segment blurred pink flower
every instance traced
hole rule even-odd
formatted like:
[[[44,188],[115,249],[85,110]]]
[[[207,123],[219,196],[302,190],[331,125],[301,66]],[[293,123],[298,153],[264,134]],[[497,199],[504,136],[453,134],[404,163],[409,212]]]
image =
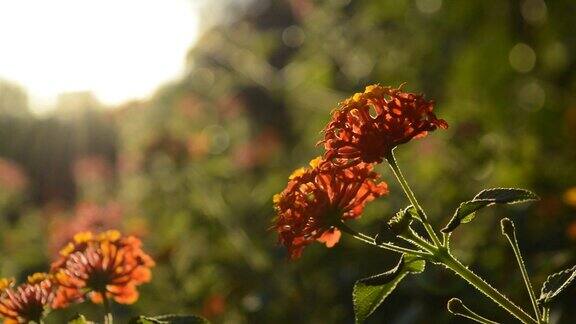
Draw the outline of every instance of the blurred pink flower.
[[[48,244],[49,252],[53,255],[57,255],[58,251],[77,233],[86,231],[101,232],[111,229],[119,228],[124,214],[122,206],[116,202],[110,202],[104,205],[100,205],[90,202],[82,202],[77,205],[72,216],[68,216],[62,215],[52,218],[49,227],[49,235]]]
[[[131,174],[138,173],[142,168],[142,156],[135,154],[130,154],[126,153],[120,155],[118,159],[117,165],[117,169],[119,174]]]
[[[218,101],[216,105],[217,110],[220,117],[226,120],[230,120],[239,117],[241,113],[245,110],[243,100],[237,95],[233,95],[222,96]]]
[[[14,162],[4,159],[0,158],[0,185],[3,189],[15,191],[20,191],[26,188],[29,182],[27,177],[23,169],[19,165]]]
[[[235,165],[240,168],[247,169],[263,165],[265,164],[276,155],[281,147],[281,141],[277,133],[274,129],[267,129],[251,140],[245,143],[238,145],[233,152],[233,158]]]
[[[187,94],[178,99],[176,103],[176,109],[186,117],[190,119],[195,119],[201,116],[203,112],[203,108],[202,101],[192,94]]]
[[[113,168],[110,162],[102,156],[96,155],[90,155],[78,158],[73,162],[72,169],[76,183],[85,183],[105,181],[113,177]]]
[[[304,19],[303,18],[314,10],[314,5],[312,1],[308,0],[291,0],[289,1],[293,14],[300,19]]]

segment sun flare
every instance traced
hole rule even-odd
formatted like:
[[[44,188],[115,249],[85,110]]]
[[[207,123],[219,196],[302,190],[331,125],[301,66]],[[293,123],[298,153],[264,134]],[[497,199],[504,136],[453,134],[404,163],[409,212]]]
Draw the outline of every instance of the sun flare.
[[[186,52],[196,38],[197,24],[197,13],[192,2],[184,0],[163,1],[159,0],[142,1],[134,0],[112,1],[63,0],[45,1],[23,0],[0,1],[0,38],[2,42],[0,53],[0,78],[15,82],[27,89],[33,111],[47,110],[60,92],[91,91],[105,104],[116,104],[126,100],[148,96],[159,84],[178,75],[182,70]]]

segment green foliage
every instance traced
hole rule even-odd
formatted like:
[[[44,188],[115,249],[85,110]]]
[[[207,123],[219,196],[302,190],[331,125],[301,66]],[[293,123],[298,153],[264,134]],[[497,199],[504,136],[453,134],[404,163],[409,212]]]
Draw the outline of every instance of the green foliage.
[[[402,210],[399,212],[392,218],[387,223],[393,233],[397,235],[401,235],[408,229],[414,218],[418,217],[416,209],[411,205]]]
[[[418,217],[416,209],[411,205],[396,213],[391,219],[386,222],[381,222],[378,232],[374,237],[375,243],[380,244],[384,242],[393,240],[397,236],[403,234],[408,228],[412,222],[414,218]]]
[[[509,188],[493,188],[484,190],[475,196],[472,200],[461,203],[450,221],[441,231],[445,233],[449,233],[455,230],[460,224],[472,221],[475,217],[475,213],[482,208],[496,204],[514,204],[537,200],[539,199],[537,195],[525,189]]]
[[[413,256],[404,254],[395,268],[383,273],[370,277],[358,280],[354,286],[353,291],[353,299],[356,323],[362,323],[368,316],[374,312],[377,308],[396,287],[408,273],[415,274],[423,272],[425,268],[425,261]]]
[[[572,284],[576,278],[576,266],[556,273],[549,276],[543,285],[540,296],[537,303],[544,305],[548,304],[564,291],[566,290],[566,288]]]
[[[94,324],[94,322],[90,321],[87,320],[84,315],[80,314],[79,313],[76,317],[69,321],[68,320],[68,324]]]
[[[67,118],[70,123],[57,122],[65,115],[23,120],[5,119],[0,124],[0,154],[23,166],[31,181],[27,190],[0,201],[1,275],[21,277],[47,266],[60,247],[51,247],[52,236],[65,236],[49,214],[55,206],[34,204],[38,196],[67,192],[72,155],[97,154],[109,146],[108,134],[117,133],[116,155],[121,164],[114,179],[86,185],[108,190],[77,187],[78,196],[73,203],[117,201],[125,207],[122,230],[146,234],[142,240],[158,262],[151,282],[143,286],[139,301],[116,315],[119,324],[138,314],[198,313],[215,322],[238,323],[350,323],[354,315],[348,298],[352,278],[360,278],[358,263],[365,273],[376,273],[386,268],[372,250],[345,238],[331,251],[317,245],[311,247],[297,264],[288,262],[273,233],[265,230],[270,226],[272,195],[278,192],[295,166],[304,164],[321,150],[313,145],[322,137],[318,133],[337,102],[373,82],[394,86],[407,82],[405,88],[435,100],[438,116],[450,122],[450,128],[414,142],[397,151],[403,170],[433,222],[452,212],[443,208],[451,202],[470,200],[465,194],[500,185],[530,188],[542,195],[542,202],[528,211],[518,234],[537,279],[565,264],[575,264],[573,230],[575,205],[564,202],[563,193],[576,185],[576,112],[573,93],[576,83],[573,0],[547,1],[542,21],[535,25],[522,17],[526,7],[542,1],[501,2],[481,1],[272,1],[266,0],[240,1],[247,6],[237,9],[238,0],[206,1],[211,7],[204,16],[215,24],[200,26],[203,31],[187,59],[186,75],[162,86],[152,98],[109,110],[97,110],[107,123],[105,127],[81,108],[72,110],[87,119]],[[453,235],[452,244],[474,269],[478,269],[495,284],[504,282],[512,300],[525,298],[520,280],[509,280],[509,252],[500,245],[491,223],[479,219],[462,235]],[[429,277],[435,298],[386,299],[390,307],[385,322],[404,320],[415,323],[439,323],[447,321],[437,301],[450,298],[458,286],[450,281],[437,286]],[[406,204],[391,182],[391,195],[373,202],[354,226],[367,230]],[[518,73],[508,64],[510,50],[519,42],[527,43],[536,53],[537,63],[529,73]],[[50,314],[46,323],[64,323],[78,311],[97,321],[102,311],[90,304]],[[570,305],[576,294],[568,288],[561,316],[559,322],[574,322],[576,309]],[[75,222],[71,208],[59,205],[58,215],[66,224]],[[287,47],[284,38],[295,30],[302,41]],[[442,3],[434,13],[420,11],[419,4]],[[458,296],[464,300],[479,298],[476,291],[463,289]],[[514,217],[515,208],[498,211],[504,217]],[[10,110],[17,112],[20,100],[11,102]],[[225,300],[220,307],[210,307],[218,299]],[[94,198],[93,191],[107,193]]]
[[[201,317],[193,315],[178,315],[171,314],[167,315],[163,315],[150,317],[146,316],[139,316],[130,320],[129,324],[209,324],[209,321]]]

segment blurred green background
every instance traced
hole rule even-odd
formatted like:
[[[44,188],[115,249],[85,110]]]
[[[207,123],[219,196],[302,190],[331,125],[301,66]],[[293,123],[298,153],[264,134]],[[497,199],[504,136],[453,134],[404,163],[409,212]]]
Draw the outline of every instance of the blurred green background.
[[[576,4],[573,0],[473,1],[412,0],[406,1],[228,0],[205,5],[200,39],[190,48],[184,76],[161,86],[149,100],[134,101],[107,108],[88,92],[61,96],[56,111],[40,117],[29,112],[26,90],[5,80],[0,85],[0,275],[23,278],[32,271],[44,271],[62,244],[78,230],[115,228],[140,236],[157,262],[152,283],[141,286],[141,298],[134,306],[113,306],[121,323],[134,314],[197,313],[217,323],[349,323],[353,321],[351,293],[354,280],[389,269],[399,257],[361,244],[346,236],[332,250],[317,244],[308,247],[300,260],[291,263],[269,229],[273,216],[271,196],[284,188],[290,172],[323,152],[315,145],[331,111],[339,101],[373,83],[396,86],[406,81],[405,89],[435,99],[438,116],[447,120],[451,127],[397,149],[400,166],[437,227],[445,223],[460,201],[472,198],[482,188],[500,186],[523,187],[537,192],[543,200],[527,206],[498,207],[480,212],[475,222],[459,228],[452,238],[458,257],[528,310],[531,306],[511,252],[499,230],[498,220],[506,215],[516,221],[521,247],[537,290],[548,274],[576,264],[576,26],[574,22]],[[370,319],[369,323],[462,323],[446,313],[445,304],[450,297],[459,297],[473,309],[503,323],[512,319],[457,277],[436,266],[429,266],[423,275],[406,280]],[[378,168],[391,187],[391,195],[369,205],[364,216],[350,226],[367,233],[375,233],[377,224],[408,204],[385,165]],[[552,309],[554,323],[574,323],[576,290],[571,288]],[[93,305],[80,305],[49,316],[47,323],[58,323],[80,311],[92,319],[99,319],[102,311]]]

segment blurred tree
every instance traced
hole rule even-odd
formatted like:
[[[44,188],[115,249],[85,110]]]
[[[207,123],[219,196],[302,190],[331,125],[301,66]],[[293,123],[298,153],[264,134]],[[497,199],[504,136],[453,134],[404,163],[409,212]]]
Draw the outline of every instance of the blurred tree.
[[[28,96],[23,88],[13,83],[0,79],[0,115],[8,115],[12,116],[25,117],[30,115],[30,112],[28,102]]]

